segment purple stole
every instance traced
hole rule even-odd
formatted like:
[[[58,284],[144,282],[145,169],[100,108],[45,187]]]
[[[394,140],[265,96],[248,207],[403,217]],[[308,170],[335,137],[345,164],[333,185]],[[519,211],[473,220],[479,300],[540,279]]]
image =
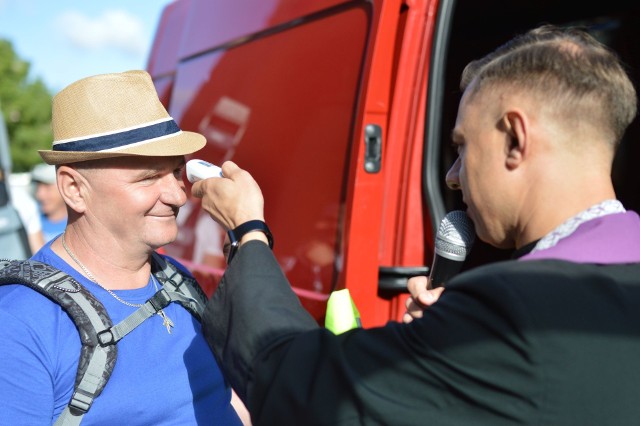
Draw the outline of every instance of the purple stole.
[[[555,246],[528,254],[519,259],[524,260],[558,259],[578,263],[609,264],[640,263],[640,217],[633,210],[622,213],[610,214],[593,219],[583,223],[570,235],[558,241]]]

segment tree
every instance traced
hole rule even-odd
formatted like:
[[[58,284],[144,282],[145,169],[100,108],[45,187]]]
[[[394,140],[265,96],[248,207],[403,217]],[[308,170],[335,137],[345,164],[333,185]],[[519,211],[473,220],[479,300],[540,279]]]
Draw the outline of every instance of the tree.
[[[51,121],[51,102],[52,96],[42,80],[38,78],[33,81],[28,81],[28,77],[30,66],[28,62],[20,59],[15,52],[11,43],[6,40],[0,40],[0,109],[5,119],[10,145],[14,172],[26,172],[42,161],[36,150],[41,149],[50,149],[52,140]]]

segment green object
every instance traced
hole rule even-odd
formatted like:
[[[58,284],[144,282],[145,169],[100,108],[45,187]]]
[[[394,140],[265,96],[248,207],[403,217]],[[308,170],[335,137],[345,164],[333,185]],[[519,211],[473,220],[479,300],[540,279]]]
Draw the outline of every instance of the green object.
[[[361,327],[360,315],[350,294],[348,289],[344,289],[332,292],[328,300],[325,321],[325,327],[336,335],[355,328]]]

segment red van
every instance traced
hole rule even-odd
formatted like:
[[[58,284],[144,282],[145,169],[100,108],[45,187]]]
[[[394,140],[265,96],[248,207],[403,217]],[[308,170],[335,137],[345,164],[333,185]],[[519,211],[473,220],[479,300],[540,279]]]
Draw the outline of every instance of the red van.
[[[402,316],[406,277],[428,273],[432,261],[434,232],[447,211],[464,208],[459,195],[444,187],[444,175],[455,158],[449,142],[460,94],[458,83],[462,68],[470,60],[482,56],[516,34],[543,23],[583,26],[619,52],[637,82],[640,62],[640,6],[636,0],[580,1],[517,0],[314,0],[177,0],[165,7],[147,66],[162,100],[183,129],[205,134],[208,144],[197,156],[215,164],[231,159],[250,172],[260,184],[266,200],[266,219],[275,236],[274,251],[303,305],[322,323],[328,296],[334,289],[349,288],[366,326],[379,325]],[[165,250],[191,268],[209,293],[215,289],[225,263],[219,252],[223,234],[195,201],[191,200],[180,214],[181,232],[178,240]],[[640,158],[637,122],[629,131],[615,164],[614,179],[619,197],[629,209],[640,210],[640,174],[632,171]],[[477,242],[465,264],[465,269],[511,255]]]

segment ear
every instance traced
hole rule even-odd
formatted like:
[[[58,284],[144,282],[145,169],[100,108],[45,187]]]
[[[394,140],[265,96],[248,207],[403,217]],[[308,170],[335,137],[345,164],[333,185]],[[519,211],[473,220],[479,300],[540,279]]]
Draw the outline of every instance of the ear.
[[[86,208],[86,203],[83,195],[87,193],[83,189],[86,187],[87,181],[77,170],[69,166],[64,165],[58,166],[57,175],[57,181],[58,189],[67,206],[78,213],[83,213]]]
[[[512,170],[518,167],[526,158],[528,152],[529,134],[529,128],[526,116],[522,111],[516,110],[512,110],[506,112],[501,121],[501,125],[502,129],[505,133],[506,138],[505,155],[506,153],[505,163],[508,169]]]

